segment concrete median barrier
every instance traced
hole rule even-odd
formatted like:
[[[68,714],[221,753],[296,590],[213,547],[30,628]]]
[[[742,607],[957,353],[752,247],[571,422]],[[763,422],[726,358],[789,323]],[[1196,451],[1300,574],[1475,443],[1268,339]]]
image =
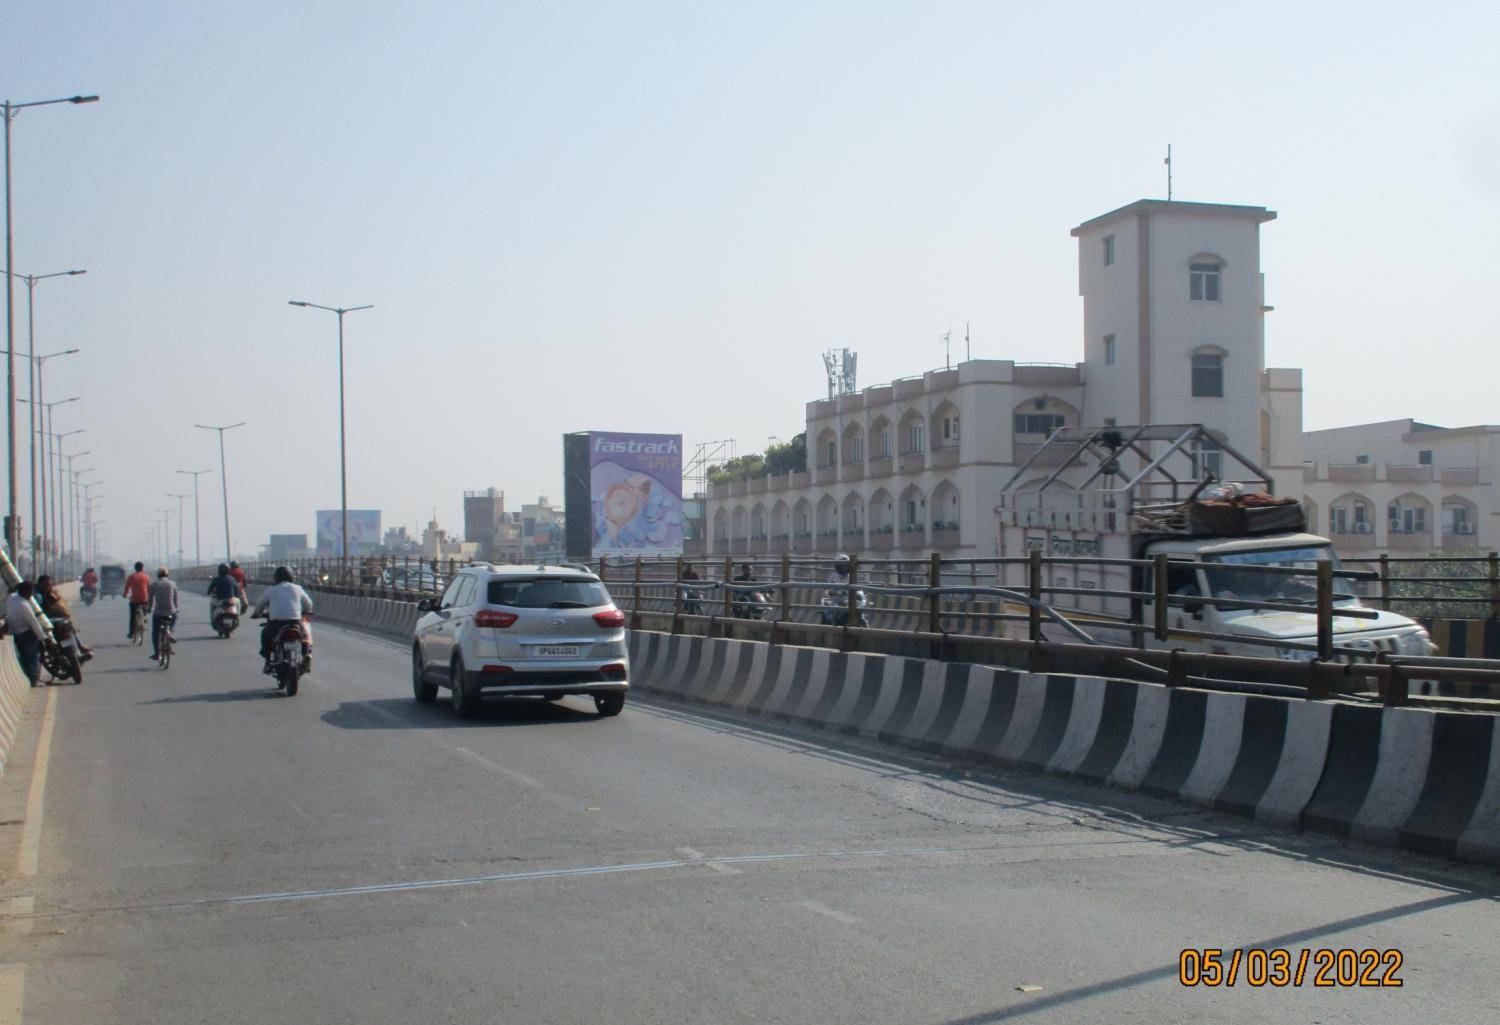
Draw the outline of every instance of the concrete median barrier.
[[[642,691],[737,713],[801,723],[891,744],[994,765],[1032,769],[1194,803],[1282,828],[1310,829],[1467,860],[1500,865],[1500,718],[1442,710],[1391,708],[1199,690],[1089,677],[1025,674],[973,664],[631,631],[632,686]]]

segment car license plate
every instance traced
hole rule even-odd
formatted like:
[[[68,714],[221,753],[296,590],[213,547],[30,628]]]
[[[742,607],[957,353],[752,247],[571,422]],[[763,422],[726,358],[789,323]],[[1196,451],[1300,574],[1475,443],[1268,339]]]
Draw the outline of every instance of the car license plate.
[[[534,656],[543,657],[577,657],[580,653],[580,647],[575,645],[537,645],[532,648]]]

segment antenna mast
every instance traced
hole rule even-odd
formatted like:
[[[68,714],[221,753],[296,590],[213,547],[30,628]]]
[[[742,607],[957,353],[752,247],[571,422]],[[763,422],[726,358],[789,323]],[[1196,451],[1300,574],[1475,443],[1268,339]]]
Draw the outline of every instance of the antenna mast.
[[[945,370],[951,369],[951,328],[941,336],[945,346]]]
[[[966,321],[965,332],[965,357],[966,361],[972,360],[970,337],[970,325]]]
[[[822,355],[827,376],[828,396],[831,399],[841,395],[852,394],[856,389],[857,354],[847,348],[829,350]]]
[[[1171,201],[1173,192],[1172,173],[1172,163],[1171,144],[1169,143],[1167,149],[1167,153],[1164,162],[1167,169],[1167,201]]]

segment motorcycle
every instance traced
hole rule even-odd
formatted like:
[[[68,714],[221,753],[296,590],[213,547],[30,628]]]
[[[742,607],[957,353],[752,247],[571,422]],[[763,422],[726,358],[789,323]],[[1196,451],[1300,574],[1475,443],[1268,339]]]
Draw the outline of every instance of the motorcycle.
[[[311,670],[311,648],[310,637],[302,623],[286,623],[278,628],[271,640],[267,665],[271,674],[276,677],[279,689],[285,692],[287,696],[295,696],[298,692],[300,678]]]
[[[770,603],[764,592],[758,591],[749,592],[743,591],[733,591],[731,599],[731,613],[734,618],[757,621],[766,619],[770,611]]]
[[[824,593],[821,602],[821,620],[824,625],[841,627],[849,624],[849,604],[847,592],[830,590]],[[854,606],[857,617],[854,625],[861,628],[869,627],[869,622],[865,611],[870,604],[868,595],[862,590],[854,590]]]
[[[42,646],[40,658],[43,665],[54,679],[72,678],[78,684],[83,683],[79,643],[76,633],[69,618],[59,615],[50,616],[52,627],[52,640]]]
[[[89,587],[85,586],[80,589],[80,596],[85,606],[91,606],[98,596],[98,589],[95,587]]]
[[[227,638],[232,634],[239,624],[239,608],[237,599],[233,598],[227,600],[217,601],[213,604],[211,624],[221,638]]]

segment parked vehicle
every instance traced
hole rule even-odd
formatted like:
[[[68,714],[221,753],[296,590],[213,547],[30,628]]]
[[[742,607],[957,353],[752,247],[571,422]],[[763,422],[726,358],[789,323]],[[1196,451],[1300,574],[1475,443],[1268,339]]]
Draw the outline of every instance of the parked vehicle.
[[[440,687],[449,689],[454,710],[465,718],[478,712],[483,696],[536,696],[553,699],[575,694],[592,696],[599,716],[614,716],[622,710],[630,684],[624,617],[597,576],[579,567],[473,565],[456,574],[440,598],[423,599],[417,606],[423,614],[415,628],[412,648],[414,697],[420,702],[434,701]]]
[[[51,640],[42,645],[40,656],[43,665],[55,680],[71,678],[79,685],[83,682],[79,645],[76,633],[70,618],[60,615],[49,616],[52,628]]]
[[[386,568],[380,575],[380,582],[386,587],[417,592],[432,593],[442,592],[446,585],[443,576],[424,566],[410,566],[398,565]]]
[[[1054,569],[1073,578],[1059,583],[1078,590],[1055,597],[1060,611],[1082,613],[1096,638],[1135,644],[1128,633],[1111,636],[1107,622],[1122,621],[1149,626],[1156,622],[1156,556],[1167,556],[1167,638],[1144,633],[1147,646],[1306,661],[1317,656],[1316,576],[1320,562],[1333,566],[1332,600],[1335,611],[1360,611],[1360,617],[1333,616],[1333,645],[1362,653],[1343,657],[1361,660],[1383,654],[1429,655],[1435,650],[1424,628],[1403,615],[1364,608],[1329,539],[1308,532],[1301,503],[1274,497],[1272,477],[1199,424],[1057,429],[1002,490],[999,512],[1002,556],[1036,551],[1071,560]],[[1024,591],[1027,568],[1007,566],[1000,584]],[[1307,610],[1246,608],[1236,601],[1301,606]],[[1221,479],[1226,467],[1236,464],[1235,480]],[[1209,639],[1180,631],[1221,635]]]
[[[842,627],[849,623],[849,601],[847,591],[830,590],[825,592],[821,600],[821,621],[825,625]],[[866,610],[869,606],[869,597],[863,589],[857,589],[854,593],[854,603],[857,616],[855,624],[859,628],[869,627],[869,622]]]
[[[117,564],[106,564],[101,566],[99,571],[100,585],[100,593],[107,598],[121,597],[125,581],[127,575],[124,566]]]
[[[239,625],[239,605],[237,597],[214,602],[212,607],[211,620],[213,626],[220,638],[227,639]]]

